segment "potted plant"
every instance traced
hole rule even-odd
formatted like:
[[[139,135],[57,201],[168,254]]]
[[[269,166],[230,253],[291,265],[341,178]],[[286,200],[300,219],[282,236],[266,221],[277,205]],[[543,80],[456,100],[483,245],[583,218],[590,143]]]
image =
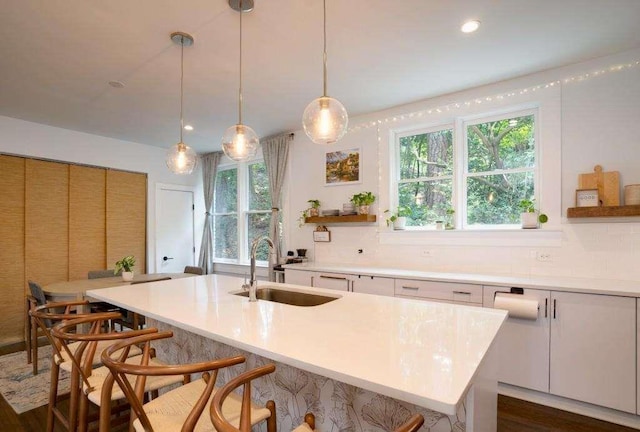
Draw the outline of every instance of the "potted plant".
[[[363,192],[361,193],[355,194],[351,197],[351,201],[358,210],[358,214],[369,214],[370,206],[375,200],[375,195],[371,192]]]
[[[451,230],[455,229],[454,219],[455,209],[449,207],[446,211],[446,218],[445,229],[447,230]]]
[[[118,274],[121,270],[122,274],[122,279],[126,281],[131,281],[134,275],[132,270],[135,264],[135,256],[130,255],[123,258],[115,263],[115,267],[114,274]]]
[[[393,226],[394,230],[404,230],[406,225],[406,221],[407,217],[411,216],[411,210],[409,207],[399,206],[396,212],[391,213],[389,217],[385,220],[388,227]],[[390,210],[385,210],[384,214],[385,213],[390,213]]]
[[[320,201],[316,199],[311,199],[307,201],[310,205],[310,209],[309,207],[308,212],[309,216],[319,216]]]
[[[540,213],[535,207],[534,199],[524,199],[520,201],[519,206],[521,210],[521,225],[523,229],[535,229],[539,227],[539,224],[543,224],[548,221],[548,217],[545,213]]]

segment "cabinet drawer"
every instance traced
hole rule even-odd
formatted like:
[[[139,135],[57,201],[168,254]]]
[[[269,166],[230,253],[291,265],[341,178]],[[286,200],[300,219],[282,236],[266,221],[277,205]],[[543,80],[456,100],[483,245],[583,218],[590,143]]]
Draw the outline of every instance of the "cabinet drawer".
[[[323,288],[342,291],[350,291],[350,281],[351,275],[337,273],[315,272],[312,277],[312,286],[314,287]]]
[[[405,296],[429,299],[451,301],[457,303],[477,303],[482,304],[482,285],[445,282],[427,281],[404,279],[395,279],[395,296]]]

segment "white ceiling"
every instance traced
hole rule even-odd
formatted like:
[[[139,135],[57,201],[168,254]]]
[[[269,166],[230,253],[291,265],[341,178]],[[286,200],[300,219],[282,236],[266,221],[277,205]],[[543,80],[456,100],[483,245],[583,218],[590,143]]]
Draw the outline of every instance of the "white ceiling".
[[[218,150],[224,130],[237,122],[238,54],[238,13],[230,9],[226,0],[2,0],[0,27],[0,115],[167,148],[178,141],[180,48],[168,38],[172,31],[185,31],[196,37],[194,46],[185,48],[185,122],[194,125],[194,132],[186,132],[184,141],[200,152]],[[576,62],[640,46],[640,0],[327,0],[328,23],[329,95],[341,100],[353,116]],[[244,36],[244,121],[262,137],[281,132],[301,129],[301,115],[307,103],[322,94],[322,0],[256,0],[255,10],[243,16]],[[470,17],[483,21],[480,30],[473,34],[462,34],[458,27]],[[108,86],[112,79],[126,83],[122,90]]]

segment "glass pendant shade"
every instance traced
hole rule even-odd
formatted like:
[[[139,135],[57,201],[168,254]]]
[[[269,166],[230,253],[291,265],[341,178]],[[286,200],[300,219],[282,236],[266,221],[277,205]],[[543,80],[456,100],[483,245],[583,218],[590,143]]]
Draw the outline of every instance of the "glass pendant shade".
[[[303,128],[308,137],[316,144],[333,144],[342,138],[346,134],[348,123],[348,115],[344,106],[336,99],[324,96],[313,100],[306,108],[303,114]]]
[[[167,153],[166,158],[166,164],[170,171],[176,174],[184,175],[192,173],[197,165],[198,157],[196,153],[193,149],[182,142],[180,142],[172,146]]]
[[[251,127],[241,124],[237,124],[230,127],[224,133],[222,141],[222,149],[226,156],[235,161],[241,161],[250,159],[255,155],[259,147],[259,138]]]

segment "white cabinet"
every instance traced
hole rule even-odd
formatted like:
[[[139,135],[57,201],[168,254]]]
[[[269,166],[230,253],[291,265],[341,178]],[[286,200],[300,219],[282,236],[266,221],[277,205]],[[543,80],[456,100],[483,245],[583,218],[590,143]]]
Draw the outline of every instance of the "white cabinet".
[[[351,290],[354,292],[394,297],[394,279],[374,276],[360,275],[352,275],[352,281]]]
[[[496,342],[496,351],[499,359],[498,380],[501,382],[544,392],[549,392],[549,359],[550,337],[550,291],[527,289],[523,289],[523,298],[537,301],[539,306],[537,320],[531,320],[508,317],[499,333]],[[509,292],[509,287],[484,286],[484,297],[483,306],[493,308],[496,292]]]
[[[637,328],[637,337],[636,342],[637,356],[636,354],[637,364],[636,370],[637,378],[637,388],[640,392],[640,300],[636,298],[637,308],[636,316]],[[637,397],[637,404],[636,413],[640,415],[640,397]]]
[[[351,275],[345,274],[336,273],[318,272],[314,272],[312,278],[312,282],[311,286],[315,287],[341,291],[350,291],[351,282],[350,279]]]
[[[306,286],[312,286],[312,277],[315,273],[311,271],[285,268],[285,283]]]
[[[559,292],[552,292],[551,317],[550,374],[550,392],[556,395],[579,400],[627,412],[635,413],[637,408],[636,403],[636,299],[627,297]]]
[[[478,285],[450,282],[445,282],[405,279],[395,279],[395,296],[440,301],[463,304],[474,304],[481,305],[483,300],[482,291],[482,286]]]

